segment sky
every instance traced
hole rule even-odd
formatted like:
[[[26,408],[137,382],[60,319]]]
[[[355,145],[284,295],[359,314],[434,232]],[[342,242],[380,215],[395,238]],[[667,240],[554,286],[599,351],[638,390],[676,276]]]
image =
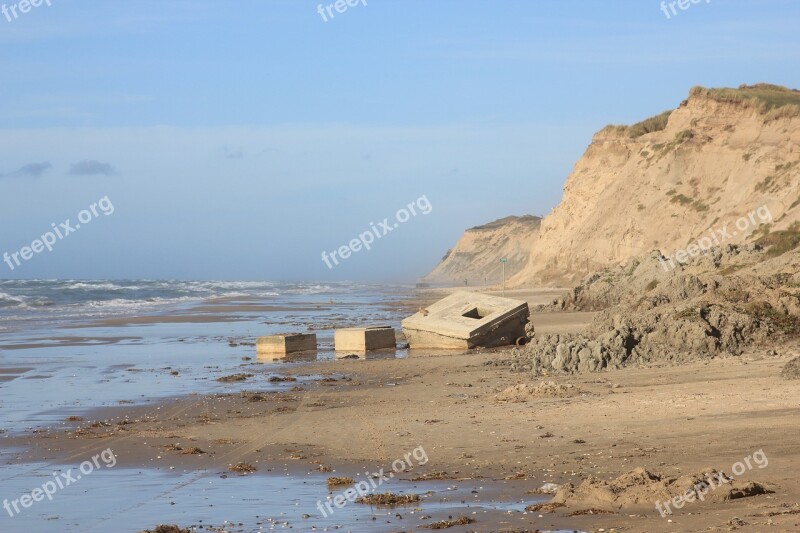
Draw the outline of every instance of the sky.
[[[7,0],[0,22],[0,232],[0,279],[185,279],[414,281],[430,271],[467,228],[510,215],[545,215],[559,202],[564,182],[596,131],[608,124],[630,124],[677,106],[695,85],[718,87],[767,82],[800,89],[800,3],[795,0],[704,0],[673,12],[658,0],[360,0],[340,14],[331,1],[283,0],[92,0],[40,0],[38,8]],[[337,250],[337,263],[322,258]]]

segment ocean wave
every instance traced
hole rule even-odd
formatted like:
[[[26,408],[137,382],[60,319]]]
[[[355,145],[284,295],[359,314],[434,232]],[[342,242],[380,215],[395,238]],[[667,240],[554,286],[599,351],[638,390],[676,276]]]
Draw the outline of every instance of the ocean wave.
[[[294,284],[289,286],[285,291],[289,294],[309,295],[337,293],[338,294],[350,292],[356,289],[354,285],[347,283],[343,283],[339,284]]]
[[[71,304],[70,307],[110,308],[121,308],[130,309],[150,307],[199,301],[193,297],[182,297],[170,298],[156,297],[154,298],[135,299],[123,298],[118,298],[107,300],[93,300]]]
[[[0,331],[15,331],[33,328],[53,327],[62,324],[85,323],[110,317],[130,317],[182,311],[216,298],[225,298],[267,302],[275,305],[326,301],[330,298],[358,301],[364,296],[372,299],[388,290],[387,286],[345,282],[305,282],[229,281],[128,280],[3,280],[0,284]]]
[[[179,285],[183,284],[185,289],[214,294],[233,291],[246,291],[247,294],[251,294],[257,290],[261,290],[274,291],[278,288],[278,284],[271,282],[233,281],[193,281],[191,282],[178,282]]]
[[[365,285],[346,282],[297,282],[291,283],[266,281],[172,280],[3,280],[0,284],[0,315],[22,320],[38,318],[51,320],[60,314],[94,317],[117,314],[136,314],[160,311],[217,298],[260,298],[278,302],[283,297],[292,298],[352,294],[364,289]]]
[[[0,307],[8,307],[21,306],[25,305],[24,299],[20,297],[15,297],[5,293],[0,292]]]
[[[121,285],[105,282],[106,283],[75,282],[68,285],[65,285],[60,288],[67,290],[80,290],[84,289],[91,290],[107,290],[111,291],[128,290],[142,290],[144,287],[132,285]]]

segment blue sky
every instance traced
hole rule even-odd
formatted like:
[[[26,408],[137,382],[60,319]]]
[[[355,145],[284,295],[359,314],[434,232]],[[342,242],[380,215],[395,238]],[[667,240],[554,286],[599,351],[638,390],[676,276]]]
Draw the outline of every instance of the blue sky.
[[[658,0],[571,1],[367,0],[325,22],[317,11],[318,1],[294,0],[189,1],[167,0],[93,1],[51,0],[10,21],[0,16],[0,254],[17,251],[106,195],[114,205],[114,215],[104,215],[12,270],[0,262],[0,278],[336,279],[413,280],[429,271],[466,228],[511,214],[546,214],[560,199],[563,182],[595,132],[608,123],[631,123],[678,105],[693,85],[730,86],[763,81],[800,88],[800,4],[794,0],[713,0],[696,4],[667,19]],[[424,194],[433,207],[330,270],[321,259],[321,251],[333,251]]]

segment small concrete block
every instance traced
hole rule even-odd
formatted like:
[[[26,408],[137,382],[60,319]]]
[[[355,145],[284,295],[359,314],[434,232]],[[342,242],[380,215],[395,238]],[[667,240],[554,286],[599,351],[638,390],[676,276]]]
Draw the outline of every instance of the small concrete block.
[[[316,334],[312,333],[310,334],[285,334],[260,337],[257,340],[257,354],[263,354],[284,355],[297,352],[308,351],[312,351],[317,349],[317,341]]]
[[[362,352],[383,349],[392,349],[396,348],[396,342],[395,331],[392,327],[386,326],[375,326],[377,327],[355,328],[346,328],[336,330],[334,340],[336,351],[349,351]]]

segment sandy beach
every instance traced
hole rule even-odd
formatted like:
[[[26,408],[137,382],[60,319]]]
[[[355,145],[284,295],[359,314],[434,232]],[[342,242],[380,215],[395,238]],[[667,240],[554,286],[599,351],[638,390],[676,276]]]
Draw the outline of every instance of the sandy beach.
[[[753,352],[738,358],[722,358],[676,366],[624,369],[586,375],[546,377],[570,393],[528,398],[525,402],[501,401],[503,391],[520,383],[539,383],[511,370],[511,349],[476,350],[461,354],[411,351],[400,358],[321,360],[286,366],[259,363],[248,357],[218,376],[238,375],[235,392],[188,394],[143,404],[96,407],[71,420],[62,412],[62,423],[3,438],[16,464],[76,465],[99,450],[113,449],[119,469],[153,471],[214,478],[240,495],[231,466],[244,462],[258,469],[247,478],[264,479],[279,473],[315,487],[320,496],[301,499],[286,523],[296,530],[331,527],[316,506],[324,497],[327,476],[347,476],[358,480],[421,447],[429,460],[407,469],[383,488],[398,493],[423,495],[422,504],[373,509],[366,515],[352,503],[335,517],[346,531],[405,531],[453,517],[468,516],[475,522],[453,527],[449,531],[727,531],[735,528],[751,531],[794,531],[800,522],[796,479],[799,473],[797,410],[800,394],[791,382],[777,379],[782,365],[800,351],[795,344],[776,348],[776,355]],[[696,472],[708,467],[730,472],[731,466],[759,449],[768,457],[768,467],[749,469],[741,478],[761,483],[773,493],[723,502],[694,502],[664,518],[655,510],[655,502],[640,502],[608,514],[585,514],[592,509],[567,507],[547,511],[524,511],[528,505],[546,502],[551,497],[536,491],[546,483],[577,485],[590,475],[607,481],[639,467],[668,476]],[[130,493],[131,511],[148,509],[153,501],[173,498],[187,482],[185,477],[164,478],[155,492],[140,487]],[[546,313],[531,320],[551,332],[577,330],[590,321],[592,313]],[[226,531],[256,531],[268,522],[247,510],[224,527]],[[424,293],[404,303],[406,311],[435,297],[438,291]],[[149,525],[174,522],[153,512]],[[544,296],[536,291],[521,296],[537,303]],[[368,524],[376,515],[383,516],[380,526]],[[202,525],[190,518],[182,527]],[[436,480],[419,481],[426,473]]]

